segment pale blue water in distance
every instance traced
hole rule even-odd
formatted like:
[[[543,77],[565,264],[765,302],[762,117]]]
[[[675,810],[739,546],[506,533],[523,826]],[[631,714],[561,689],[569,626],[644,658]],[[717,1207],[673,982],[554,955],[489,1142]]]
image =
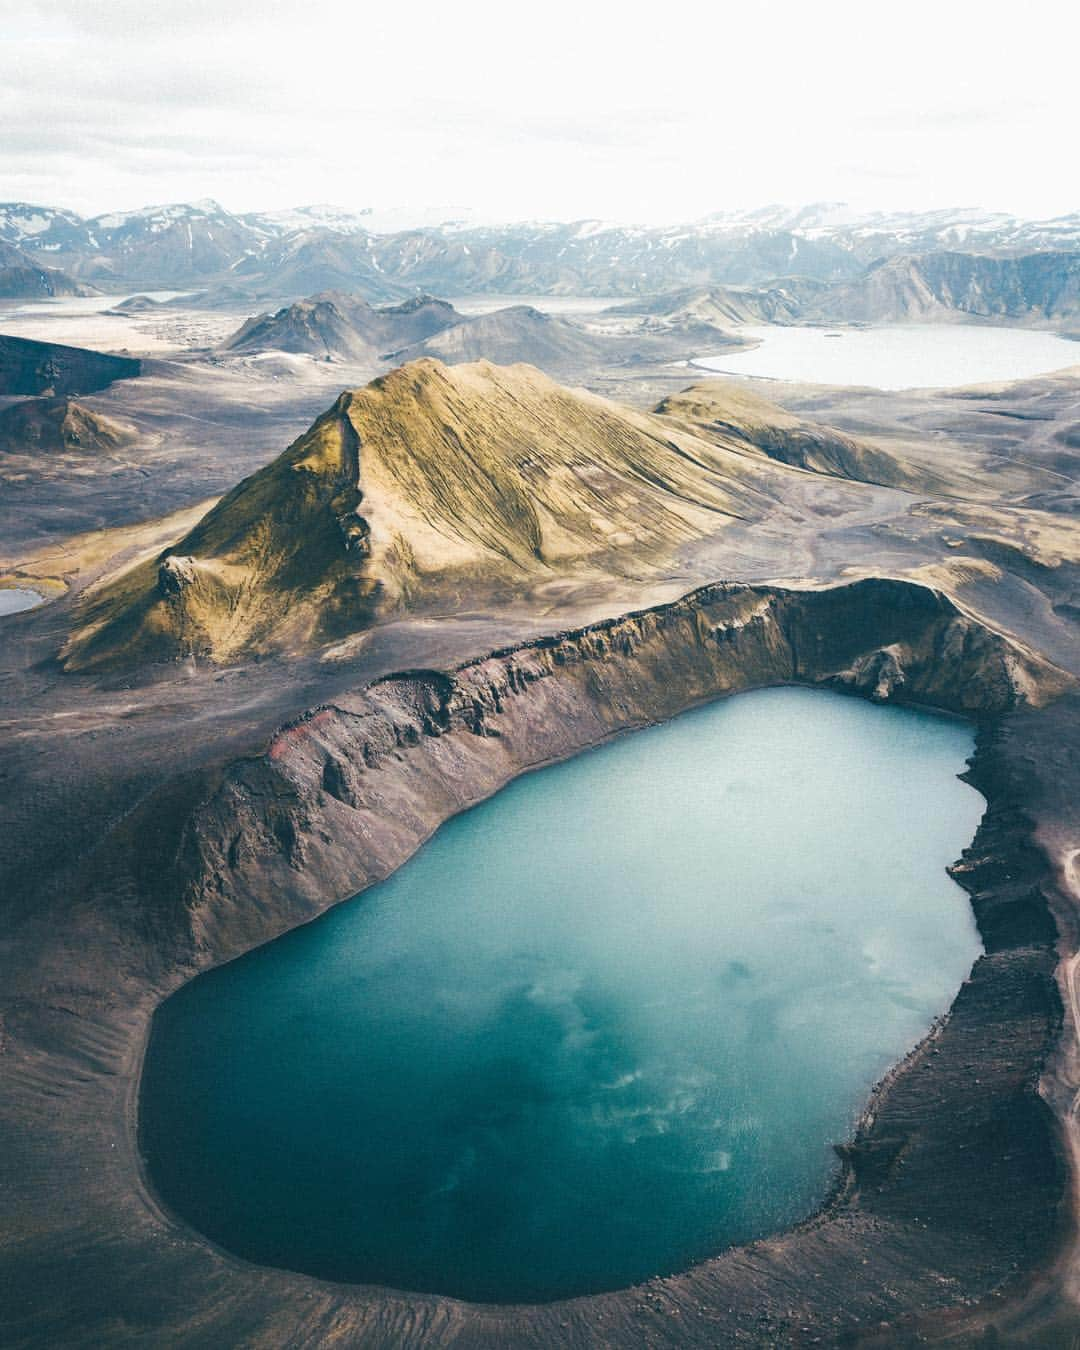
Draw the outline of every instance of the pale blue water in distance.
[[[43,597],[38,593],[32,590],[21,588],[0,588],[0,617],[25,611],[34,608],[43,603]]]
[[[739,336],[760,342],[751,350],[695,359],[695,365],[719,372],[799,382],[871,387],[894,390],[917,387],[952,387],[980,383],[1016,380],[1080,364],[1080,344],[1052,333],[998,327],[954,324],[913,324],[861,329],[749,326],[739,330]]]
[[[622,1286],[687,1264],[805,1217],[825,1196],[839,1166],[832,1145],[848,1139],[873,1083],[944,1013],[981,949],[966,897],[943,870],[973,837],[984,800],[957,778],[974,743],[967,723],[813,690],[777,689],[741,694],[523,778],[448,824],[393,877],[321,919],[187,985],[158,1010],[144,1070],[140,1138],[152,1181],[165,1203],[221,1245],[249,1259],[320,1276],[496,1302],[544,1300]]]

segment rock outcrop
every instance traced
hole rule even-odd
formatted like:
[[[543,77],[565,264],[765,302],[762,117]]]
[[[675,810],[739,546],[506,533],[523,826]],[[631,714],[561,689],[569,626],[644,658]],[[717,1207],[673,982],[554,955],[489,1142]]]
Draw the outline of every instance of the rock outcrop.
[[[802,309],[802,318],[830,322],[839,320],[878,323],[982,319],[1018,325],[1058,328],[1080,328],[1080,253],[1047,252],[1012,258],[995,258],[966,253],[945,251],[926,255],[900,255],[877,263],[856,280],[828,288]]]
[[[47,453],[110,454],[137,440],[135,428],[99,413],[71,397],[31,399],[0,410],[0,452],[19,454]]]
[[[1071,679],[1030,650],[965,616],[942,593],[907,582],[873,579],[821,590],[794,591],[735,585],[708,586],[680,601],[498,652],[448,672],[413,672],[379,681],[363,693],[312,712],[279,732],[259,762],[246,761],[224,777],[193,831],[203,858],[191,872],[187,904],[203,943],[209,922],[222,942],[221,923],[239,923],[302,862],[302,877],[291,878],[318,904],[343,887],[335,877],[357,837],[350,812],[361,812],[365,837],[379,836],[408,855],[443,817],[483,797],[522,766],[571,754],[627,728],[669,717],[683,708],[746,688],[779,683],[821,684],[881,700],[927,705],[984,718],[1048,702],[1070,688]],[[416,780],[409,755],[425,759],[422,781]],[[231,898],[222,908],[217,898],[226,884]]]

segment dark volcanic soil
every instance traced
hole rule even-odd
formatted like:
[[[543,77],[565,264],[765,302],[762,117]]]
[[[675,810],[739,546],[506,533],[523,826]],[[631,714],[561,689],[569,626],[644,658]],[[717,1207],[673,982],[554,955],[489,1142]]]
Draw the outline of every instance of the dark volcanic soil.
[[[59,396],[92,393],[104,389],[117,380],[135,378],[140,372],[140,362],[135,359],[98,353],[84,349],[0,335],[0,395]]]
[[[1061,1026],[1050,904],[1064,903],[1026,812],[1048,769],[1060,780],[1062,763],[1034,763],[1026,753],[1030,718],[1066,745],[1080,713],[1066,676],[961,614],[933,590],[869,581],[836,590],[787,593],[766,588],[710,587],[685,601],[435,673],[415,673],[346,691],[244,755],[163,776],[126,805],[114,800],[79,862],[44,876],[37,848],[14,860],[10,940],[4,957],[5,1107],[0,1126],[5,1192],[20,1222],[2,1257],[10,1344],[312,1344],[335,1334],[364,1345],[792,1344],[855,1338],[887,1322],[899,1336],[915,1310],[944,1313],[1008,1289],[1059,1251],[1070,1212],[1068,1178],[1054,1115],[1036,1090]],[[991,808],[956,876],[970,891],[987,947],[946,1022],[879,1091],[848,1157],[847,1182],[822,1214],[794,1231],[637,1289],[544,1307],[493,1309],[324,1283],[248,1266],[215,1250],[158,1209],[140,1177],[131,1115],[147,1021],[158,1000],[184,978],[310,916],[396,867],[447,815],[486,795],[515,773],[714,696],[763,683],[822,681],[866,695],[903,698],[977,714],[982,727],[973,777]],[[1024,708],[1023,692],[1049,706]]]
[[[515,594],[476,595],[473,608],[400,616],[330,652],[219,669],[186,664],[99,679],[60,675],[54,657],[72,621],[69,598],[0,622],[0,1193],[3,1197],[0,1336],[5,1346],[453,1346],[992,1345],[1073,1346],[1080,1335],[1080,1265],[1076,1258],[1077,965],[1080,601],[1071,526],[1076,474],[1068,429],[1080,423],[1080,378],[1060,376],[1004,390],[889,395],[769,387],[771,397],[954,475],[954,491],[935,498],[803,475],[787,509],[754,529],[731,521],[656,580],[562,581]],[[845,1154],[845,1181],[824,1211],[796,1229],[636,1289],[537,1308],[487,1308],[378,1289],[339,1286],[249,1265],[217,1250],[161,1209],[142,1178],[133,1127],[140,1062],[153,1008],[185,979],[311,917],[397,867],[442,821],[524,771],[717,696],[790,681],[961,711],[979,724],[972,780],[989,802],[979,834],[956,867],[987,945],[947,1020],[881,1085]],[[136,425],[139,451],[71,473],[70,463],[8,467],[0,522],[18,532],[8,562],[85,524],[116,525],[196,502],[277,453],[338,391],[317,374],[189,361],[155,365],[92,399],[93,408]],[[593,372],[587,382],[646,404],[687,382],[685,372],[650,372],[643,383]],[[675,598],[718,576],[752,585],[715,585]]]

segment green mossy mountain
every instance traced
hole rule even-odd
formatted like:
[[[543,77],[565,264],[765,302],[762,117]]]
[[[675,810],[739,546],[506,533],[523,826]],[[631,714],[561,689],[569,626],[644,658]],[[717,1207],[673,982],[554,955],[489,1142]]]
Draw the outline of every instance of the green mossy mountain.
[[[69,670],[167,660],[191,653],[224,663],[271,650],[302,650],[363,628],[387,608],[421,609],[439,597],[459,602],[495,585],[511,592],[569,573],[637,575],[733,522],[763,520],[790,491],[792,468],[772,462],[766,444],[794,434],[781,412],[735,396],[723,420],[714,394],[704,414],[698,396],[658,414],[638,413],[593,395],[563,388],[530,366],[499,367],[484,361],[450,368],[428,358],[403,366],[357,391],[349,391],[281,456],[239,484],[189,532],[161,555],[101,584],[82,600],[79,624],[63,655]],[[824,465],[830,434],[822,430],[816,449]],[[855,452],[840,438],[833,458]]]

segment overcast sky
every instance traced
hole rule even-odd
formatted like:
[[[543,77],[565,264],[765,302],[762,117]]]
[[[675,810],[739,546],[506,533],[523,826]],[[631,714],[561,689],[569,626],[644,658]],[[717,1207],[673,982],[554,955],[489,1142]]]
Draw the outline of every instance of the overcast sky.
[[[1076,71],[1080,6],[1056,2],[787,0],[633,5],[577,0],[372,3],[349,0],[0,0],[0,197],[63,205],[88,213],[211,196],[235,211],[325,202],[349,208],[426,205],[473,208],[486,217],[671,221],[770,202],[846,201],[860,207],[917,209],[964,204],[1044,217],[1080,208]]]

